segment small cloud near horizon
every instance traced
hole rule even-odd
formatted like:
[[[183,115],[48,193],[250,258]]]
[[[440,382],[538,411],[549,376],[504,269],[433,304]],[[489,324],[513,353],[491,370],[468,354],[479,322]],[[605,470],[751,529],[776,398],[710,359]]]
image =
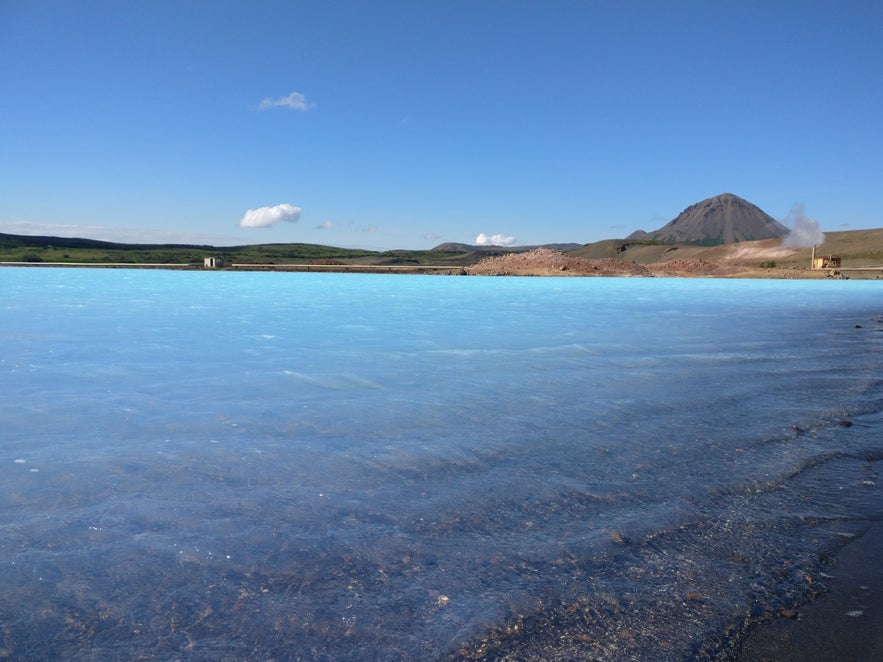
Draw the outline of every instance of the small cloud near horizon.
[[[315,225],[315,229],[330,229],[336,226],[335,225],[332,221],[330,221],[326,220],[316,226]]]
[[[315,107],[316,103],[308,102],[303,94],[294,91],[285,97],[275,98],[266,98],[261,101],[258,106],[258,110],[266,110],[276,108],[286,108],[303,112]]]
[[[255,209],[248,209],[239,221],[239,227],[248,228],[257,228],[270,227],[278,222],[282,221],[294,223],[298,221],[301,215],[302,209],[287,203],[284,203],[270,207],[262,207]]]
[[[513,246],[517,241],[515,237],[499,234],[487,235],[484,233],[480,233],[474,241],[475,245],[482,246]]]

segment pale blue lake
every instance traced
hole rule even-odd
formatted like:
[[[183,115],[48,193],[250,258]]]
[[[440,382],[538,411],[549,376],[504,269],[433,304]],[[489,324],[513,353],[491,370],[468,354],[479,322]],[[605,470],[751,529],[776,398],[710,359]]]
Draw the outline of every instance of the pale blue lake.
[[[825,560],[880,515],[875,462],[883,457],[883,292],[875,281],[768,281],[681,279],[511,278],[335,274],[249,273],[0,267],[0,656],[18,660],[362,660],[547,659],[671,660],[723,658],[747,622],[768,617],[823,590]]]

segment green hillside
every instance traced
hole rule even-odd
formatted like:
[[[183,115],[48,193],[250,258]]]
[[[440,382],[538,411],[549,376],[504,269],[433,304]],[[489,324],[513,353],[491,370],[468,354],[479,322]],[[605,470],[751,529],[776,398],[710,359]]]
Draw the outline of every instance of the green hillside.
[[[264,244],[224,247],[215,247],[206,245],[150,244],[124,244],[86,239],[0,234],[0,261],[20,261],[36,263],[95,263],[202,265],[204,257],[219,256],[229,263],[292,264],[328,260],[370,264],[393,264],[411,261],[416,264],[443,261],[457,263],[462,254],[448,252],[395,250],[382,252],[303,243],[281,244]]]

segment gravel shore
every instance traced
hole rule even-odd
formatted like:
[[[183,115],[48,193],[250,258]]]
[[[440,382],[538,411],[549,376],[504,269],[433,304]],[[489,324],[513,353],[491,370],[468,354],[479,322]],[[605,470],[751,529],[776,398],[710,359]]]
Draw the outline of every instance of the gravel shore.
[[[787,662],[799,660],[803,662],[877,662],[883,659],[883,553],[883,493],[876,487],[873,500],[869,505],[869,526],[865,533],[842,548],[827,571],[826,592],[816,600],[797,609],[796,613],[757,625],[749,630],[740,647],[738,662]]]

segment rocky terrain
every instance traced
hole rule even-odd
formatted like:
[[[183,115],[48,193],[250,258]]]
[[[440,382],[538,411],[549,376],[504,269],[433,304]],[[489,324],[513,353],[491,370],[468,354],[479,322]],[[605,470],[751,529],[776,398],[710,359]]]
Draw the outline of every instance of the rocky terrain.
[[[486,258],[464,270],[470,275],[589,276],[682,276],[686,277],[705,276],[733,276],[746,271],[746,267],[698,258],[681,258],[648,265],[638,264],[615,258],[586,259],[569,255],[545,248],[540,248],[524,253],[516,253]]]
[[[524,253],[516,253],[486,258],[465,270],[470,275],[570,276],[632,276],[639,277],[662,276],[723,276],[734,275],[746,270],[742,267],[707,260],[692,258],[675,259],[651,265],[638,264],[614,258],[587,259],[568,255],[545,248],[540,248]]]
[[[767,266],[761,266],[751,260],[774,255],[784,256],[784,252],[758,248],[756,255],[749,252],[745,244],[718,248],[713,254],[718,260],[699,257],[685,257],[644,264],[609,257],[592,259],[579,257],[544,248],[535,249],[524,253],[516,253],[486,258],[462,271],[469,275],[520,276],[622,276],[645,277],[718,277],[790,278],[824,278],[841,277],[841,273],[831,270],[811,270],[804,267],[791,265],[775,266],[773,262],[767,262]]]
[[[717,277],[737,275],[746,271],[744,267],[707,260],[700,258],[679,258],[659,263],[653,266],[653,275],[660,276],[677,276],[684,277],[713,276]]]
[[[470,275],[489,275],[574,276],[651,276],[651,272],[646,266],[627,262],[614,258],[587,259],[568,255],[546,248],[538,248],[525,253],[514,253],[486,258],[464,270]]]

